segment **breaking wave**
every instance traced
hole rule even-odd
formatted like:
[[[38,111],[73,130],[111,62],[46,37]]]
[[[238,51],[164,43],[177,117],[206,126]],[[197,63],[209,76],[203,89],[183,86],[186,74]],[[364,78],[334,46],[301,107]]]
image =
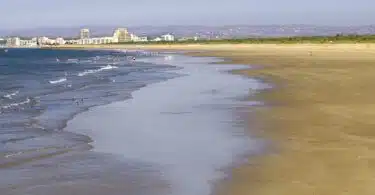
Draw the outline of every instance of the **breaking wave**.
[[[8,109],[21,106],[27,104],[31,103],[31,99],[29,98],[27,98],[27,99],[21,102],[13,103],[0,107],[3,109]]]
[[[61,79],[53,80],[49,81],[50,84],[56,84],[61,83],[67,81],[67,79],[65,78],[59,78]]]
[[[4,95],[3,97],[8,99],[12,99],[12,97],[17,95],[19,92],[20,91],[15,91],[15,92]]]
[[[92,70],[86,70],[82,72],[78,73],[78,76],[84,76],[90,74],[92,74],[106,70],[109,70],[119,68],[116,66],[106,65],[108,66],[102,66],[101,68]]]

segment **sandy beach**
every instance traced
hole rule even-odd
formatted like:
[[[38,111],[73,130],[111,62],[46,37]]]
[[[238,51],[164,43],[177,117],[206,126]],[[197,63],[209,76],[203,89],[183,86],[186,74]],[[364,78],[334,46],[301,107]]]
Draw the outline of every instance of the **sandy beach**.
[[[274,88],[259,94],[257,98],[266,102],[270,107],[258,109],[258,121],[262,125],[255,133],[253,127],[251,131],[259,136],[273,141],[269,151],[264,155],[250,158],[248,164],[234,169],[232,179],[219,186],[218,194],[231,194],[242,195],[249,194],[266,195],[317,194],[321,195],[344,194],[374,194],[374,156],[372,150],[375,146],[372,120],[375,114],[372,96],[374,92],[372,84],[374,79],[375,44],[324,44],[314,45],[304,44],[282,45],[238,45],[150,45],[138,46],[132,45],[116,46],[117,48],[159,50],[176,50],[195,51],[189,55],[222,57],[228,59],[232,63],[253,65],[254,69],[242,70],[236,72],[253,77],[260,78],[272,84]]]
[[[254,160],[250,160],[251,164],[234,170],[234,177],[222,191],[222,194],[280,194],[320,194],[324,195],[335,194],[373,194],[375,190],[373,186],[373,156],[372,151],[374,140],[371,131],[373,124],[372,119],[374,115],[372,96],[373,92],[372,88],[375,59],[373,45],[296,45],[292,46],[278,46],[266,48],[232,52],[228,51],[208,53],[208,55],[228,57],[238,63],[261,65],[262,69],[242,71],[246,75],[265,78],[276,86],[273,90],[264,93],[259,96],[272,106],[259,112],[264,129],[260,134],[273,140],[275,144],[271,153]]]

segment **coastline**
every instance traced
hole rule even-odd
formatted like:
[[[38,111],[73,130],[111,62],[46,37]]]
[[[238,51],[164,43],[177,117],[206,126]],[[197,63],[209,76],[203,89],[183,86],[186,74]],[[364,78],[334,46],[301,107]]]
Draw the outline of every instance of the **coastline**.
[[[263,89],[264,85],[255,80],[240,76],[230,74],[229,71],[243,67],[230,64],[224,65],[215,65],[210,63],[221,60],[214,58],[196,58],[180,55],[166,55],[166,58],[160,57],[153,59],[143,59],[142,62],[173,65],[182,69],[171,71],[184,76],[148,85],[132,93],[133,98],[126,101],[116,102],[103,106],[94,107],[87,112],[81,113],[69,122],[65,131],[87,135],[93,139],[93,152],[112,154],[120,159],[131,160],[153,164],[162,167],[161,179],[168,182],[172,194],[210,194],[211,188],[216,186],[209,184],[219,181],[227,172],[222,170],[234,164],[242,164],[243,156],[259,152],[261,145],[258,141],[246,135],[246,124],[242,124],[243,120],[238,120],[239,109],[243,110],[258,104],[258,102],[243,101],[242,97],[249,94],[248,89],[258,90]],[[203,84],[199,84],[202,78],[209,79]],[[179,95],[169,92],[177,90]],[[141,122],[146,118],[148,122]],[[158,147],[152,147],[155,143]],[[210,144],[213,140],[215,145]]]
[[[85,193],[93,191],[91,186],[96,186],[101,178],[101,184],[108,182],[122,192],[131,189],[141,187],[141,185],[123,186],[118,184],[129,178],[127,174],[134,174],[137,179],[137,171],[110,158],[112,156],[91,153],[91,144],[94,140],[87,136],[61,130],[66,127],[66,122],[71,120],[81,113],[98,106],[131,98],[131,93],[151,83],[164,81],[179,75],[164,72],[175,69],[175,67],[164,65],[158,66],[148,63],[136,62],[136,66],[127,62],[127,56],[106,51],[52,51],[30,50],[14,50],[11,54],[21,58],[25,56],[25,65],[35,70],[32,64],[37,64],[50,77],[31,77],[37,82],[44,83],[38,88],[34,86],[32,93],[25,90],[17,90],[2,91],[1,97],[11,97],[10,103],[0,104],[2,112],[7,105],[19,109],[1,113],[3,121],[10,121],[7,125],[1,124],[0,145],[0,170],[2,174],[9,176],[0,180],[0,191],[5,194],[51,194],[50,189],[55,194],[66,194],[66,188],[62,187],[66,183],[74,181],[77,185],[70,185],[70,190],[78,190]],[[46,63],[39,63],[27,58],[27,52],[32,52],[32,58],[39,57]],[[127,170],[125,174],[119,173],[113,173],[114,166],[122,166],[121,171]],[[22,119],[24,114],[33,113],[33,115],[27,115],[24,127]],[[34,97],[38,102],[35,110],[32,106]],[[9,84],[5,81],[3,86],[12,86],[12,80],[18,79],[10,79]],[[12,129],[12,118],[19,125]],[[60,61],[55,61],[54,56],[63,56]],[[101,192],[95,192],[102,195],[106,189],[102,185]],[[48,57],[49,52],[54,53],[52,59]],[[111,184],[110,179],[116,177],[116,181]],[[106,165],[99,161],[102,160],[108,161]],[[24,98],[31,101],[23,101],[24,94],[28,95]],[[115,62],[111,56],[117,57]],[[59,70],[47,68],[51,66]],[[33,112],[39,109],[43,112]],[[38,93],[41,88],[43,93]],[[79,97],[82,101],[76,101]]]
[[[232,179],[228,181],[218,190],[217,194],[234,194],[239,195],[251,193],[262,195],[267,194],[328,194],[373,194],[375,189],[372,185],[373,159],[372,150],[374,146],[372,138],[374,135],[371,131],[373,124],[372,119],[375,114],[372,101],[373,90],[371,84],[373,80],[375,56],[374,44],[318,44],[268,45],[204,45],[138,46],[126,45],[115,48],[124,49],[172,50],[194,51],[187,55],[200,56],[210,56],[230,59],[232,63],[253,65],[256,69],[236,71],[242,74],[263,79],[277,86],[256,96],[271,106],[257,111],[262,127],[256,134],[273,141],[275,150],[265,155],[251,158],[249,164],[233,169]]]
[[[271,106],[258,111],[258,115],[263,124],[261,131],[256,134],[270,139],[276,144],[271,152],[263,156],[251,157],[250,164],[234,169],[232,180],[226,183],[219,190],[217,194],[231,194],[244,195],[250,193],[262,195],[267,194],[373,194],[374,190],[371,184],[373,170],[371,166],[373,145],[371,129],[372,125],[371,119],[375,114],[372,110],[373,106],[370,99],[373,93],[371,89],[371,76],[375,69],[372,65],[375,61],[374,50],[366,46],[351,45],[332,46],[329,51],[324,45],[320,50],[318,46],[287,46],[283,48],[275,47],[251,52],[245,51],[213,51],[202,53],[190,53],[196,56],[212,56],[225,57],[233,63],[258,65],[256,69],[243,70],[235,72],[267,80],[277,87],[260,93],[259,97]],[[312,57],[307,53],[314,50]]]

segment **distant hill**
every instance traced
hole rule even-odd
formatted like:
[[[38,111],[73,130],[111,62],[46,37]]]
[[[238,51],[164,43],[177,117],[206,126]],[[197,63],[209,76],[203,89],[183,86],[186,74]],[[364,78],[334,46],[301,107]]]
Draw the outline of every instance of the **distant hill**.
[[[323,35],[332,35],[340,33],[345,34],[375,34],[375,25],[343,27],[320,26],[306,25],[263,25],[265,26],[239,25],[213,26],[202,26],[198,25],[190,26],[181,26],[175,25],[173,26],[138,26],[128,27],[129,31],[138,35],[158,36],[162,34],[171,33],[179,37],[186,36],[198,36],[210,38],[221,37],[221,38],[246,37],[263,37],[286,36],[300,36]],[[0,29],[0,36],[21,36],[26,37],[42,36],[55,37],[59,36],[66,37],[78,37],[79,31],[82,27],[76,26],[78,27],[66,27],[62,28],[54,27],[23,29],[14,30]],[[84,26],[91,30],[92,36],[111,36],[114,29],[122,26]]]

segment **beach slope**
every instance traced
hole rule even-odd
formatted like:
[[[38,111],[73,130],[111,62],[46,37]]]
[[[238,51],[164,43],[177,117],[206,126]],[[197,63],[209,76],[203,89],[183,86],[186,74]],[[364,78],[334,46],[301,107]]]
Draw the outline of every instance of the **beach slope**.
[[[245,70],[240,73],[265,79],[274,84],[275,88],[260,95],[271,107],[259,112],[264,128],[259,134],[274,141],[275,145],[269,154],[255,159],[250,159],[249,165],[238,168],[233,171],[234,177],[219,194],[234,194],[239,195],[252,193],[262,195],[317,194],[321,195],[344,194],[374,194],[375,190],[373,186],[374,170],[374,138],[375,134],[372,130],[374,126],[373,120],[375,113],[373,97],[374,93],[373,86],[375,69],[374,65],[375,59],[373,45],[356,45],[299,45],[258,47],[206,53],[205,55],[228,57],[238,63],[242,63],[258,65],[256,70]]]
[[[282,195],[317,194],[322,195],[345,194],[354,194],[369,195],[375,194],[374,180],[375,164],[374,151],[375,147],[374,130],[375,105],[373,98],[375,91],[373,85],[375,78],[375,46],[371,44],[324,44],[310,45],[306,44],[284,45],[159,45],[137,46],[133,45],[117,46],[117,48],[132,49],[178,50],[197,51],[190,55],[224,57],[230,59],[234,63],[254,65],[254,69],[243,70],[238,73],[260,78],[273,84],[274,88],[260,94],[259,98],[266,101],[270,107],[260,109],[258,121],[262,121],[262,128],[252,133],[273,141],[274,144],[265,155],[250,158],[248,164],[233,170],[233,178],[218,189],[218,194],[227,194],[246,195],[250,193],[260,195]]]

